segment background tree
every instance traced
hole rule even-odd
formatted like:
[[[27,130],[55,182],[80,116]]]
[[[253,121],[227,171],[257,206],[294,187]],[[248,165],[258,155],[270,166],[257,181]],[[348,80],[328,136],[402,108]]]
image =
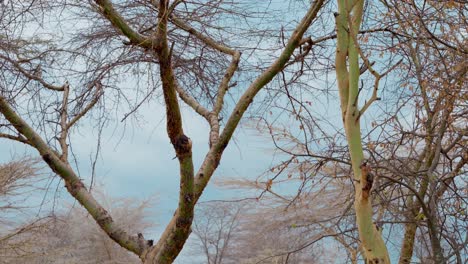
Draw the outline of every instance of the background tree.
[[[203,254],[205,258],[203,261],[210,264],[233,263],[238,262],[238,255],[232,253],[231,248],[236,246],[235,243],[238,243],[238,235],[241,231],[240,222],[241,224],[241,214],[246,212],[247,207],[242,203],[212,202],[208,202],[199,205],[196,210],[196,216],[192,228],[193,235],[196,237],[194,245],[191,248],[195,255]]]
[[[36,220],[31,224],[20,227],[21,232],[2,240],[2,263],[120,263],[141,263],[137,257],[115,243],[98,227],[88,213],[80,207],[73,205],[66,205],[56,209],[49,217],[40,220]],[[147,233],[155,224],[148,222],[148,213],[149,201],[141,202],[126,198],[117,199],[108,197],[95,189],[93,192],[112,213],[120,227],[136,232],[140,231]]]
[[[32,210],[31,193],[40,193],[42,187],[48,178],[40,172],[37,160],[26,157],[21,158],[13,158],[13,161],[0,165],[0,221],[1,225],[0,230],[0,257],[3,264],[8,256],[18,256],[26,253],[27,241],[21,241],[20,243],[18,237],[24,236],[24,233],[34,232],[42,227],[47,223],[49,219],[40,215]]]

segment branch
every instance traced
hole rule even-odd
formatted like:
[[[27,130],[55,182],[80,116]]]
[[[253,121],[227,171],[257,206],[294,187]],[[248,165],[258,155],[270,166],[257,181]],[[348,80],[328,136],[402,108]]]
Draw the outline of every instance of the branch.
[[[178,27],[184,30],[193,35],[199,39],[207,45],[223,53],[230,55],[234,57],[238,51],[237,51],[217,42],[213,39],[209,37],[198,31],[194,28],[188,24],[184,22],[172,14],[169,19],[172,22]]]
[[[78,121],[88,112],[90,111],[99,100],[100,98],[103,94],[104,93],[102,87],[100,83],[97,83],[96,87],[96,91],[94,97],[89,103],[90,104],[86,105],[84,109],[79,113],[67,124],[66,129],[68,130]]]
[[[358,118],[360,118],[371,104],[375,101],[380,100],[381,98],[377,96],[378,86],[379,88],[379,83],[381,79],[382,78],[397,67],[402,61],[402,58],[401,60],[388,69],[388,70],[381,75],[378,75],[375,80],[374,85],[373,93],[370,99],[364,105],[360,111],[359,110]]]
[[[256,79],[243,94],[234,108],[216,144],[212,146],[197,174],[195,181],[195,196],[197,200],[200,197],[210,178],[217,166],[218,166],[221,155],[231,138],[243,115],[252,102],[255,95],[266,85],[283,69],[284,65],[288,62],[294,51],[299,45],[304,33],[308,28],[317,15],[325,0],[317,0],[311,7],[293,33],[283,51],[275,62]]]
[[[465,54],[468,54],[468,49],[465,48],[460,45],[459,47],[456,47],[445,41],[436,36],[428,27],[423,18],[420,11],[414,2],[411,3],[411,4],[416,11],[417,9],[417,13],[416,16],[419,20],[421,24],[425,31],[429,34],[430,38],[443,45],[450,49],[454,50],[458,52],[461,52]]]
[[[366,70],[368,69],[375,78],[373,93],[370,99],[365,104],[361,110],[360,109],[359,113],[357,117],[357,120],[361,117],[370,105],[375,101],[381,99],[377,95],[380,80],[399,65],[402,61],[402,59],[385,72],[382,74],[377,73],[377,71],[372,67],[373,65],[363,53],[363,52],[358,42],[357,37],[352,26],[349,26],[350,35],[361,58],[363,59]],[[353,25],[350,17],[348,17],[348,21],[349,25]]]
[[[16,141],[27,145],[31,145],[31,143],[23,136],[19,134],[18,136],[14,136],[9,134],[1,133],[0,134],[0,138],[4,138]]]
[[[219,138],[219,123],[218,118],[219,114],[222,109],[224,101],[224,97],[229,88],[229,83],[237,69],[241,54],[240,52],[230,48],[205,35],[175,16],[171,13],[169,19],[178,27],[193,35],[208,46],[218,51],[232,56],[232,60],[219,86],[215,104],[213,111],[214,113],[207,118],[206,113],[202,114],[198,111],[201,110],[200,104],[193,100],[189,100],[189,98],[184,99],[183,94],[178,91],[182,99],[192,107],[196,112],[200,114],[208,120],[211,129],[210,134],[210,146],[214,144]]]
[[[175,88],[180,98],[196,112],[203,117],[209,122],[210,122],[210,118],[211,112],[203,106],[194,98],[189,94],[181,87],[178,85],[176,85]]]
[[[59,137],[58,140],[60,144],[62,150],[62,154],[59,158],[65,163],[68,159],[68,146],[66,141],[68,133],[67,119],[68,115],[68,98],[70,89],[68,83],[69,82],[67,82],[64,87],[63,97],[62,102],[62,107],[60,115],[60,120],[61,132]]]
[[[193,209],[194,205],[193,190],[193,174],[192,147],[191,140],[184,134],[182,126],[182,120],[177,95],[177,90],[183,100],[196,109],[204,116],[208,117],[208,112],[180,88],[175,77],[172,66],[171,57],[171,50],[168,45],[167,34],[167,24],[170,13],[169,0],[160,0],[156,34],[154,39],[147,38],[134,31],[113,7],[110,1],[106,0],[94,0],[101,8],[101,13],[111,22],[113,26],[121,31],[123,35],[127,36],[132,44],[150,49],[154,51],[158,58],[160,70],[160,75],[166,108],[167,134],[174,148],[179,161],[180,169],[180,182],[179,205],[173,219],[166,229],[157,244],[148,250],[138,252],[142,260],[147,261],[161,263],[172,263],[182,248],[191,231],[190,228],[193,218]]]
[[[17,62],[9,58],[2,55],[0,55],[0,59],[1,58],[9,62],[22,74],[26,77],[32,80],[34,80],[38,82],[48,89],[58,91],[63,91],[66,84],[62,86],[58,86],[52,85],[48,83],[38,75],[36,74],[31,74],[25,69]]]
[[[107,0],[95,0],[96,4],[100,7],[100,12],[110,21],[114,28],[116,28],[122,32],[122,34],[126,36],[130,41],[130,43],[139,46],[149,49],[156,49],[159,45],[158,41],[140,34],[131,28],[122,16],[117,12],[113,6],[111,1]]]
[[[232,60],[219,86],[217,95],[216,100],[213,111],[214,112],[210,121],[210,129],[211,127],[209,142],[210,140],[210,146],[214,145],[219,139],[219,131],[220,127],[218,117],[219,119],[219,114],[223,108],[224,100],[225,95],[230,87],[229,84],[232,78],[238,67],[240,59],[241,53],[236,50],[233,55]]]
[[[239,62],[241,54],[240,52],[236,51],[233,55],[232,60],[219,86],[218,91],[216,102],[214,108],[214,112],[217,116],[218,115],[222,109],[223,105],[224,97],[229,88],[229,83],[232,78],[238,67]]]
[[[68,191],[90,214],[104,231],[115,241],[121,246],[138,255],[144,250],[138,243],[136,237],[129,235],[115,223],[110,215],[95,199],[88,191],[82,181],[75,173],[68,163],[63,162],[58,156],[47,144],[12,108],[4,98],[0,96],[0,111],[4,116],[16,129],[20,133],[28,140],[29,144],[35,148],[53,171],[65,181],[65,185]]]

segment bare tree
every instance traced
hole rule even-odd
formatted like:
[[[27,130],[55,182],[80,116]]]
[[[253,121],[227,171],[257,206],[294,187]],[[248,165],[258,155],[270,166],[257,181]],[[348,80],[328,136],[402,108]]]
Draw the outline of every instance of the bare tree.
[[[5,263],[129,263],[140,263],[139,259],[133,254],[116,244],[98,227],[88,213],[80,207],[70,205],[56,209],[55,214],[41,221],[36,221],[34,228],[24,227],[22,233],[9,238],[4,241],[5,248],[3,249],[2,260]],[[141,202],[126,198],[110,198],[96,190],[92,192],[110,209],[120,227],[137,232],[147,232],[155,225],[148,221],[148,209],[150,205],[150,201]]]
[[[33,232],[39,229],[48,222],[49,218],[40,216],[31,213],[31,193],[41,193],[41,186],[48,178],[40,172],[40,168],[38,166],[39,160],[25,157],[20,159],[15,158],[13,161],[0,165],[0,221],[1,225],[0,230],[0,262],[4,263],[6,258],[12,255],[12,254],[18,256],[22,254],[30,241],[20,241],[19,237],[27,233]],[[33,214],[37,216],[32,218]]]
[[[326,1],[318,0],[309,4],[301,19],[288,21],[296,26],[289,30],[287,44],[274,47],[282,50],[263,67],[256,71],[257,76],[252,81],[250,72],[232,105],[227,107],[225,103],[229,91],[236,83],[233,78],[238,70],[242,51],[249,52],[249,48],[241,48],[246,40],[242,34],[229,43],[222,34],[234,37],[238,34],[220,26],[217,18],[224,15],[246,19],[245,13],[235,2],[215,1],[204,2],[178,1],[132,1],[114,2],[107,0],[85,1],[46,1],[2,2],[2,44],[0,52],[2,71],[0,102],[2,137],[29,145],[35,149],[51,169],[64,180],[66,189],[89,213],[106,234],[121,246],[136,254],[146,263],[171,263],[177,256],[190,233],[194,207],[218,165],[222,155],[242,117],[258,92],[269,83],[290,61],[297,48],[304,44],[303,38]],[[166,110],[167,134],[179,160],[180,176],[179,205],[160,239],[155,245],[117,225],[110,213],[94,198],[76,172],[71,162],[70,136],[84,120],[102,121],[110,107],[121,112],[123,103],[129,103],[128,114],[132,113],[153,96],[156,89],[161,90]],[[192,162],[192,142],[183,129],[179,98],[207,121],[210,127],[209,138],[210,147],[197,173]],[[149,80],[147,92],[136,87],[129,96],[117,85],[123,76],[130,76],[139,80],[140,67],[144,67]],[[62,12],[66,18],[59,16],[56,28],[62,27],[63,36],[52,31],[46,31],[53,21],[47,19]],[[78,21],[70,23],[67,17]],[[38,24],[43,27],[29,28]]]
[[[238,243],[238,233],[242,231],[240,227],[241,221],[241,215],[246,213],[247,207],[244,203],[212,202],[207,202],[199,205],[195,211],[196,215],[192,229],[193,235],[196,237],[194,245],[192,248],[198,254],[203,254],[206,259],[206,263],[214,264],[231,263],[236,263],[238,260],[238,256],[232,253],[231,247],[236,247],[234,243]]]
[[[272,171],[278,171],[278,176],[289,175],[287,179],[262,180],[264,176],[271,176],[270,171],[253,182],[247,180],[231,179],[223,182],[227,187],[234,188],[253,189],[257,190],[257,197],[246,200],[256,202],[247,203],[252,209],[241,215],[241,231],[234,242],[234,246],[230,249],[241,263],[326,263],[339,259],[344,262],[357,263],[359,253],[359,244],[352,206],[353,187],[349,181],[346,170],[337,170],[337,167],[323,169],[329,173],[324,175],[316,174],[313,179],[304,179],[305,183],[317,182],[315,185],[305,186],[299,189],[299,193],[291,192],[297,182],[303,181],[295,177],[299,171],[306,176],[314,170],[314,164],[306,162],[300,163],[295,160],[287,165],[283,164],[273,168]]]
[[[37,165],[39,161],[27,157],[16,160],[0,165],[0,188],[1,210],[10,210],[15,208],[15,203],[14,198],[21,198],[22,192],[27,191],[28,187],[33,187],[35,183],[43,179],[40,175]]]

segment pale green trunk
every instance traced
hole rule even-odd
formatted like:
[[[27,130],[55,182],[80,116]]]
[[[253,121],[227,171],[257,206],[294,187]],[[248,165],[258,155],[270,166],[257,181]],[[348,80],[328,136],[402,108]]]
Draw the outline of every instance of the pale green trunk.
[[[372,216],[373,216],[371,197],[368,190],[363,190],[363,186],[367,183],[366,178],[362,171],[361,166],[364,158],[361,138],[360,123],[360,114],[358,105],[359,81],[359,55],[358,48],[354,40],[356,37],[350,36],[351,32],[355,33],[359,31],[363,9],[363,0],[353,1],[338,0],[339,12],[336,17],[337,35],[336,70],[340,96],[341,107],[346,136],[348,143],[355,183],[355,200],[354,204],[356,213],[356,219],[364,256],[369,264],[385,264],[390,263],[389,255],[381,234],[377,229],[373,222]],[[353,30],[350,30],[350,23]]]

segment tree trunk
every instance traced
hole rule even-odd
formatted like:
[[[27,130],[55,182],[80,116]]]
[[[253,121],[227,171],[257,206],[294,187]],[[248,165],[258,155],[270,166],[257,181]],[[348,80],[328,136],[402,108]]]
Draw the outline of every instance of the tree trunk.
[[[357,36],[361,22],[364,2],[363,0],[352,1],[338,0],[339,13],[335,14],[336,18],[337,41],[336,60],[336,69],[340,98],[343,122],[348,143],[354,177],[355,187],[355,200],[354,204],[356,213],[356,219],[365,259],[367,264],[389,264],[390,261],[387,249],[380,232],[374,224],[372,219],[373,213],[370,193],[372,185],[370,178],[369,166],[365,164],[362,146],[360,126],[360,117],[366,107],[360,111],[358,105],[360,68],[359,63],[359,48],[356,42]]]

